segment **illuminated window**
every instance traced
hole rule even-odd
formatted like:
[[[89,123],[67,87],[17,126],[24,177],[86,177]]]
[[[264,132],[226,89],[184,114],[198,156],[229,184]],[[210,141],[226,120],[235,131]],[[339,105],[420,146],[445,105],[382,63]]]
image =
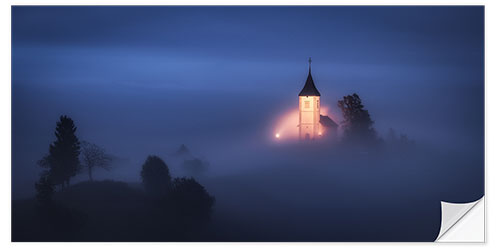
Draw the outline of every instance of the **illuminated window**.
[[[317,107],[319,110],[319,100],[317,100]]]
[[[305,108],[308,109],[310,108],[310,101],[305,101],[304,104],[305,104]]]

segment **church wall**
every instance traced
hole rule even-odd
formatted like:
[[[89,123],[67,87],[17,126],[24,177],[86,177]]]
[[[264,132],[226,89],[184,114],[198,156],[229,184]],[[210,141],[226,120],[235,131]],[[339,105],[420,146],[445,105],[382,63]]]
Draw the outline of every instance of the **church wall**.
[[[307,139],[309,134],[309,139],[314,139],[318,137],[320,132],[320,126],[319,122],[320,116],[320,96],[299,96],[299,133],[300,139]]]

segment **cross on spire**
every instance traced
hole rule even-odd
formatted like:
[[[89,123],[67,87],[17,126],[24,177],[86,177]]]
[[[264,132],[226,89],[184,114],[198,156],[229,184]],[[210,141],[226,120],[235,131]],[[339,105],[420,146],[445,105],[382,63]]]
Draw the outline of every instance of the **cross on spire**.
[[[310,56],[308,61],[309,63],[309,74],[311,71],[311,66],[312,60]]]
[[[308,60],[309,66],[309,74],[308,74],[306,82],[302,90],[299,94],[299,96],[320,96],[320,94],[316,87],[315,88],[314,82],[312,78],[311,71],[311,66],[312,60],[310,56]]]

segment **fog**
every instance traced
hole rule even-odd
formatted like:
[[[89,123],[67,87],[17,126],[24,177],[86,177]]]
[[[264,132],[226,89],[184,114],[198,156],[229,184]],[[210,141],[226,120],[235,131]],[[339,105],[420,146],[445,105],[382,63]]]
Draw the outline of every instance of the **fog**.
[[[208,162],[205,171],[196,177],[217,200],[213,224],[231,240],[355,240],[354,234],[359,233],[362,240],[372,240],[392,234],[410,240],[430,240],[439,232],[439,201],[469,202],[484,195],[484,37],[483,8],[390,8],[222,8],[55,8],[13,7],[12,83],[12,193],[15,200],[34,195],[34,184],[41,170],[35,162],[48,152],[48,146],[54,139],[54,127],[60,115],[68,115],[76,122],[78,138],[100,145],[116,158],[111,171],[99,170],[94,178],[140,182],[140,167],[148,155],[157,155],[163,158],[175,176],[186,175],[175,152],[184,143],[192,155]],[[337,143],[325,140],[302,143],[292,140],[277,140],[274,136],[281,118],[298,106],[298,94],[307,78],[307,57],[313,57],[312,74],[327,114],[340,124],[342,115],[335,103],[345,95],[358,93],[375,123],[374,127],[381,138],[385,138],[390,127],[416,141],[414,147],[394,151],[390,145],[379,151],[366,153],[346,149]],[[72,182],[86,180],[87,176],[81,173]],[[114,19],[118,16],[126,16],[121,23]],[[400,232],[401,227],[417,229]],[[239,228],[236,234],[227,228]],[[379,227],[384,220],[386,228]]]

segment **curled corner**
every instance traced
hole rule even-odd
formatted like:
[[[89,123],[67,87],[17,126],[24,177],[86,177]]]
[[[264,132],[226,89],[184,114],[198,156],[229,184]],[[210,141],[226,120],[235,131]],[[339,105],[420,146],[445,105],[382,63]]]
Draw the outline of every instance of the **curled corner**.
[[[441,201],[441,226],[439,234],[435,242],[484,242],[484,197],[483,197],[476,201],[468,203],[452,203]]]

